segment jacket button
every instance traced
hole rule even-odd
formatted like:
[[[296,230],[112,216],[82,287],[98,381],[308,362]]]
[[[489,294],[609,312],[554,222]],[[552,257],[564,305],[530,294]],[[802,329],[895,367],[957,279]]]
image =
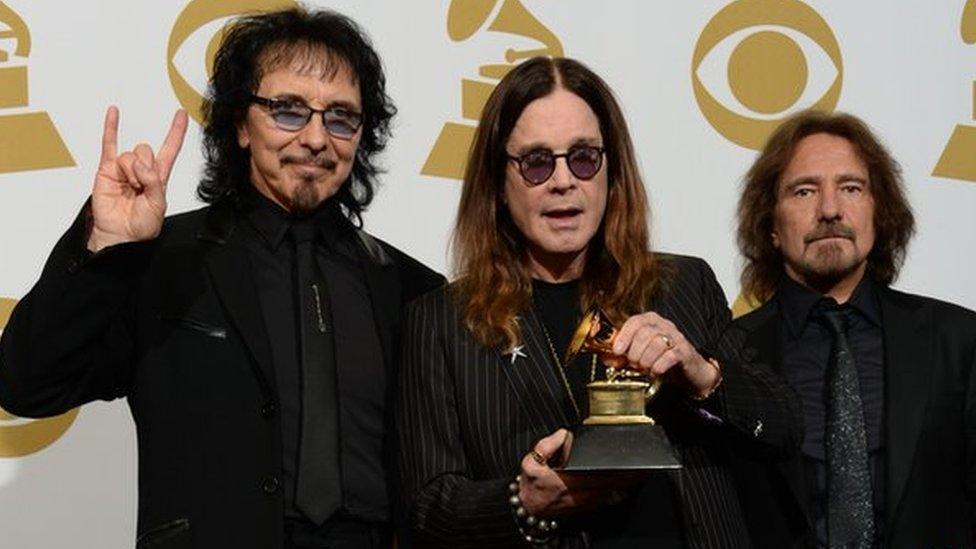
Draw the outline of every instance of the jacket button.
[[[262,406],[260,413],[264,419],[270,419],[274,417],[276,410],[276,406],[274,402],[269,402]]]
[[[265,493],[270,495],[276,493],[278,489],[279,485],[279,481],[277,477],[273,475],[268,475],[264,480],[262,484],[262,488]]]

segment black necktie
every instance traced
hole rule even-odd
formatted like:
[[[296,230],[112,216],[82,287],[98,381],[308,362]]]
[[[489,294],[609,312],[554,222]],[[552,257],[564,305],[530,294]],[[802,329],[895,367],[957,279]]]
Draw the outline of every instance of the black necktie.
[[[337,387],[332,322],[326,285],[315,259],[315,237],[317,229],[312,220],[298,220],[291,226],[290,233],[295,245],[296,282],[299,308],[301,375],[301,429],[295,502],[298,509],[317,525],[323,524],[341,504],[341,489],[339,468]]]
[[[857,369],[846,334],[846,315],[851,309],[834,304],[821,308],[822,319],[832,336],[833,344],[827,375],[827,407],[826,430],[828,507],[827,523],[829,547],[834,548],[872,548],[875,533],[871,485],[864,420]]]

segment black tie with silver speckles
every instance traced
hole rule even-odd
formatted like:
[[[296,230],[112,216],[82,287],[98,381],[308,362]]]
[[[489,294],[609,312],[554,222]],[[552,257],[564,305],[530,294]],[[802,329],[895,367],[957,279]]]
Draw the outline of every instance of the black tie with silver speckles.
[[[831,334],[833,341],[831,355],[827,373],[827,392],[826,443],[828,504],[827,513],[828,543],[831,548],[846,548],[868,549],[873,546],[875,535],[871,482],[867,449],[865,424],[856,365],[846,334],[847,317],[852,311],[849,306],[839,306],[832,300],[825,300],[819,308],[819,316]]]

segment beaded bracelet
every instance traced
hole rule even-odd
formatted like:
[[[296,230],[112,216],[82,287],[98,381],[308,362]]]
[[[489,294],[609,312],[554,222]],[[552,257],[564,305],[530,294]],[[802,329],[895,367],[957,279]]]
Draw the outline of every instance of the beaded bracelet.
[[[526,511],[519,496],[519,486],[521,479],[521,475],[517,475],[513,482],[509,484],[509,502],[512,508],[519,534],[529,543],[535,545],[544,545],[552,540],[558,527],[556,520],[538,519]]]

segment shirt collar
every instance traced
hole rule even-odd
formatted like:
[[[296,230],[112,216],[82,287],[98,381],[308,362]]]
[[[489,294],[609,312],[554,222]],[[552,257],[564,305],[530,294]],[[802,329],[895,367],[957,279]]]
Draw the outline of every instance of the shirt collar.
[[[276,250],[285,239],[288,230],[295,218],[280,206],[259,192],[251,185],[247,185],[242,197],[242,204],[246,218],[264,241],[272,250]],[[338,200],[333,198],[327,200],[309,216],[312,221],[319,229],[322,241],[328,248],[354,234],[355,229],[351,222],[343,215]]]
[[[241,202],[245,217],[262,239],[272,250],[276,250],[284,239],[291,222],[291,215],[280,206],[260,193],[250,185],[246,185],[242,197]]]
[[[778,297],[781,313],[784,318],[790,338],[794,339],[800,336],[815,306],[825,296],[795,281],[784,273],[779,284]],[[874,283],[869,274],[865,274],[857,285],[848,302],[851,308],[855,310],[877,327],[881,325],[880,311]]]
[[[867,272],[855,289],[849,302],[850,306],[873,324],[880,327],[881,321],[880,307],[877,296],[876,284]]]

